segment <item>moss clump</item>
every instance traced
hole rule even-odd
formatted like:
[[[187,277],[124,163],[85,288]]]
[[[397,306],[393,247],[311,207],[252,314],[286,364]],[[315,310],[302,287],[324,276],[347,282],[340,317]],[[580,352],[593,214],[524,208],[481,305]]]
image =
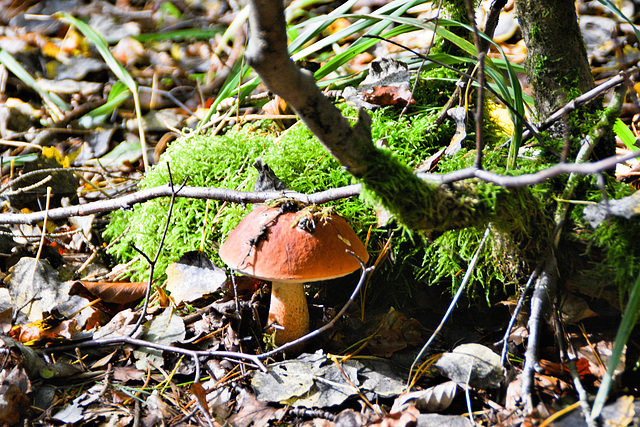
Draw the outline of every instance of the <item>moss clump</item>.
[[[580,256],[583,265],[578,266],[583,276],[588,276],[593,283],[599,283],[602,288],[612,287],[620,291],[619,294],[622,299],[626,292],[635,281],[640,271],[640,223],[636,216],[629,219],[614,216],[609,218],[594,229],[583,220],[583,208],[579,206],[573,209],[569,225],[571,233],[566,233],[564,244],[569,247],[578,247],[582,252]],[[610,199],[619,199],[631,195],[635,190],[628,185],[620,182],[611,177],[604,176],[607,180],[606,189]],[[585,184],[586,190],[585,198],[590,201],[598,202],[602,201],[602,195],[595,183],[595,177],[590,177]],[[576,260],[562,258],[564,265],[574,265]],[[578,269],[566,267],[566,271],[575,271]]]
[[[291,190],[306,193],[311,193],[352,183],[352,178],[309,132],[305,127],[299,126],[290,132],[281,141],[274,141],[273,131],[257,126],[246,126],[241,129],[231,130],[224,135],[212,137],[192,135],[182,136],[171,145],[141,183],[139,188],[144,189],[168,183],[167,162],[170,166],[174,182],[178,186],[186,177],[188,186],[207,186],[252,192],[257,172],[252,166],[257,157],[262,157]],[[220,242],[248,211],[249,207],[236,204],[226,204],[220,201],[211,201],[206,229],[204,229],[206,201],[182,198],[177,198],[167,236],[156,272],[158,276],[164,273],[167,265],[181,256],[185,252],[198,249],[204,232],[205,238],[204,250],[210,255],[215,256]],[[120,262],[129,261],[137,255],[130,245],[133,244],[150,256],[156,253],[165,223],[169,206],[169,198],[152,200],[136,206],[133,211],[123,211],[114,213],[104,235],[110,241],[123,234],[122,239],[110,249],[110,253]],[[347,199],[336,203],[337,211],[346,217],[356,232],[365,232],[375,220],[372,211],[357,199]],[[141,259],[131,269],[134,278],[142,278],[147,267]]]

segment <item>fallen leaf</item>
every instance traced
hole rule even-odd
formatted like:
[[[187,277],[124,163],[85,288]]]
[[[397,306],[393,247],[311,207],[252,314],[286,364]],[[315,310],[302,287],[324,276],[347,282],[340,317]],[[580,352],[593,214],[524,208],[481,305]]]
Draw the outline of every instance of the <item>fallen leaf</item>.
[[[20,386],[25,381],[21,381],[17,378],[22,375],[26,376],[20,367],[16,365],[10,370],[3,369],[0,373],[0,425],[7,426],[16,424],[20,422],[30,405],[30,400],[26,394],[29,390],[25,390]]]
[[[191,251],[184,254],[178,261],[171,264],[166,268],[167,279],[166,290],[170,292],[172,297],[177,304],[184,302],[191,302],[210,294],[220,291],[227,277],[225,271],[215,265],[208,257],[205,253],[198,251]]]
[[[346,102],[358,108],[374,109],[381,106],[392,105],[403,105],[415,103],[411,95],[410,84],[410,78],[411,78],[407,64],[390,58],[383,58],[371,63],[369,73],[356,90],[352,87],[346,87],[343,91],[343,96]]]
[[[71,339],[72,335],[78,332],[77,323],[74,319],[63,321],[56,320],[50,319],[37,321],[24,325],[19,325],[12,329],[8,335],[22,343],[33,343],[38,342],[44,344],[62,340],[67,340]]]
[[[402,313],[397,311],[392,307],[387,314],[384,315],[381,326],[375,331],[375,335],[367,342],[367,348],[374,356],[387,357],[391,356],[392,354],[409,346],[414,346],[422,342],[422,333],[423,327],[417,320],[408,318]],[[374,334],[374,331],[369,332]]]
[[[103,314],[106,320],[120,312],[127,309],[133,308],[145,297],[147,282],[96,282],[76,281],[72,285],[69,291],[69,295],[74,296],[78,296],[93,302],[92,307],[95,310]],[[93,318],[91,324],[96,324],[101,325],[104,319],[100,318]],[[91,325],[87,327],[91,330]]]
[[[31,322],[43,319],[43,313],[50,312],[55,309],[63,315],[67,314],[70,317],[86,305],[86,301],[77,296],[68,296],[70,284],[61,282],[57,273],[47,261],[37,261],[33,258],[23,257],[12,269],[8,279],[8,288],[15,307],[23,307],[20,311],[26,315]]]
[[[391,410],[393,412],[399,412],[408,408],[413,407],[417,408],[422,412],[438,412],[446,410],[450,405],[456,395],[458,385],[452,381],[448,381],[423,390],[407,393],[402,395],[395,401]]]
[[[362,93],[362,99],[366,102],[380,106],[399,105],[403,106],[409,104],[414,104],[415,101],[410,90],[404,88],[393,86],[375,86],[370,90]]]
[[[500,356],[487,347],[479,344],[472,343],[458,346],[451,352],[442,354],[435,364],[435,366],[442,374],[457,383],[463,385],[468,385],[475,388],[484,389],[490,388],[493,389],[498,388],[505,379],[505,371],[500,362]]]
[[[543,359],[542,358],[539,362],[543,374],[548,375],[563,379],[566,381],[572,381],[570,370],[564,363],[558,363]],[[586,375],[592,375],[589,362],[586,358],[579,358],[576,362],[576,369],[582,381]]]
[[[380,419],[371,421],[367,426],[374,427],[413,427],[417,426],[417,422],[420,412],[414,407],[410,407],[403,411],[385,415]]]
[[[79,295],[92,301],[98,298],[105,302],[123,305],[139,302],[145,295],[147,286],[147,282],[97,282],[75,281],[70,290],[70,295]],[[81,291],[79,287],[86,289],[93,298],[87,297],[86,293]]]
[[[255,372],[252,379],[252,385],[259,400],[289,404],[295,407],[301,406],[308,407],[327,407],[341,404],[350,397],[357,395],[359,390],[370,400],[395,396],[403,392],[405,387],[404,381],[394,374],[388,365],[382,361],[356,360],[350,359],[339,366],[320,351],[313,354],[304,354],[295,359],[269,365],[267,373]]]
[[[587,205],[583,211],[583,218],[594,228],[598,227],[608,216],[619,216],[628,219],[640,213],[640,190],[631,195],[620,199],[612,200],[604,200],[595,205]]]
[[[261,427],[269,425],[270,420],[278,419],[284,415],[285,409],[277,409],[269,406],[267,403],[258,401],[249,393],[246,390],[242,389],[237,398],[237,405],[238,411],[228,419],[229,424],[234,427]]]
[[[145,324],[145,332],[140,338],[158,344],[170,345],[183,340],[186,336],[186,332],[184,322],[175,312],[174,308],[167,308],[161,314]],[[136,360],[136,368],[140,370],[145,370],[150,360],[159,366],[163,366],[164,362],[161,350],[144,347],[140,347],[133,353]]]

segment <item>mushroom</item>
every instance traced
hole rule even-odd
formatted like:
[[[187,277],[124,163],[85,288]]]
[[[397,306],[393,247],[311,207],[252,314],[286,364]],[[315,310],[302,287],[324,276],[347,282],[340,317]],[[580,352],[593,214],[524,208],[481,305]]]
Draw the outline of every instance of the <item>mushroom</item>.
[[[240,273],[273,283],[268,321],[279,326],[275,333],[275,344],[279,346],[301,337],[309,332],[309,315],[303,283],[308,282],[328,280],[348,275],[360,268],[360,262],[346,250],[354,252],[359,258],[366,262],[369,256],[364,246],[353,230],[341,216],[313,206],[302,207],[296,202],[286,201],[278,207],[259,206],[249,213],[230,234],[219,250],[220,257],[229,267]]]

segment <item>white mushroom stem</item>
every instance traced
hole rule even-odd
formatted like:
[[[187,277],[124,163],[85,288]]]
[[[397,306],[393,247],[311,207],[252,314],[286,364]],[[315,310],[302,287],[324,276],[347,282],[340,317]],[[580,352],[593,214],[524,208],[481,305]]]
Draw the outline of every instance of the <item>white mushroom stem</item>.
[[[284,282],[272,281],[272,287],[271,300],[268,321],[269,325],[274,323],[280,326],[276,328],[275,340],[275,344],[279,346],[301,337],[309,332],[309,314],[303,282]]]

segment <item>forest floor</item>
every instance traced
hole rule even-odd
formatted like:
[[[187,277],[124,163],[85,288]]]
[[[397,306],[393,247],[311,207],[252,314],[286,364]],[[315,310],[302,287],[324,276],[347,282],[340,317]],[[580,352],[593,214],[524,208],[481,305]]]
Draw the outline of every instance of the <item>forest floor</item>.
[[[197,223],[188,238],[164,229],[173,188],[140,183],[148,167],[178,154],[172,142],[185,140],[185,128],[197,133],[212,104],[219,108],[208,126],[240,148],[239,170],[251,165],[262,140],[239,144],[248,133],[271,139],[306,138],[292,115],[258,85],[240,108],[229,115],[237,91],[221,96],[240,67],[248,36],[246,7],[233,1],[51,1],[47,2],[0,0],[0,133],[3,210],[0,216],[0,271],[5,283],[0,289],[0,425],[305,425],[310,426],[585,425],[570,368],[561,361],[552,330],[545,330],[540,347],[540,367],[535,377],[535,411],[526,414],[521,408],[520,377],[527,337],[526,312],[521,312],[504,340],[516,301],[515,284],[507,284],[489,297],[464,295],[425,353],[421,352],[449,308],[453,294],[448,285],[415,286],[420,277],[392,277],[398,252],[382,247],[372,248],[370,265],[386,269],[385,277],[365,269],[332,283],[307,287],[312,330],[324,329],[306,342],[305,350],[280,352],[262,338],[269,302],[269,283],[244,277],[232,279],[222,263],[203,254],[203,246],[215,253],[221,241],[213,231],[201,239],[199,229],[225,229],[216,219],[222,210],[244,216],[248,198],[232,208],[237,193],[220,191],[211,197],[225,202],[212,206],[203,200],[176,203],[179,220]],[[595,393],[603,377],[621,316],[618,293],[603,295],[568,293],[561,313],[580,379],[588,394]],[[629,24],[616,19],[597,2],[577,2],[585,41],[597,84],[618,73],[621,45],[628,64],[638,62],[640,53]],[[639,376],[632,368],[639,353],[637,333],[631,336],[616,390],[605,409],[606,420],[620,426],[640,425]],[[123,251],[144,253],[128,263],[117,263],[113,248],[122,237],[103,238],[104,229],[118,217],[126,234],[147,231],[158,242],[166,233],[168,249],[180,238],[188,252],[173,258],[134,237]],[[330,80],[367,70],[376,58],[403,56],[404,50],[383,41],[325,77]],[[513,63],[522,65],[527,55],[511,11],[503,14],[499,44]],[[355,229],[370,248],[375,234],[381,246],[390,240],[389,228],[374,228],[378,218],[370,208]],[[317,1],[303,7],[295,4],[287,10],[292,24],[327,14],[341,5]],[[152,221],[127,224],[132,206],[158,197],[164,213]],[[124,74],[89,42],[81,27],[60,11],[80,19],[101,34]],[[315,171],[336,168],[317,145],[295,155],[270,146],[272,158],[308,155]],[[415,31],[394,38],[398,43],[424,52],[432,33]],[[354,43],[355,36],[338,39],[312,58],[323,63]],[[390,106],[410,98],[390,90],[367,101]],[[388,2],[361,0],[348,12],[367,15]],[[147,292],[149,264],[157,270],[144,319],[139,308]],[[321,35],[334,36],[356,19],[337,18]],[[635,125],[638,107],[630,102],[623,104],[622,121]],[[226,176],[212,179],[228,190],[246,189],[248,177],[221,185]],[[618,7],[636,23],[640,9],[629,0]],[[172,184],[202,185],[181,168]],[[332,190],[327,183],[351,184],[346,177],[333,177],[308,191]],[[427,8],[413,8],[405,16],[429,17]],[[139,106],[126,88],[133,83],[139,87]],[[396,287],[381,295],[380,281]],[[610,37],[617,25],[621,35],[617,43]],[[361,296],[351,294],[360,278]],[[366,293],[371,274],[377,282]],[[180,163],[198,163],[187,155]],[[454,274],[465,274],[466,264]]]

